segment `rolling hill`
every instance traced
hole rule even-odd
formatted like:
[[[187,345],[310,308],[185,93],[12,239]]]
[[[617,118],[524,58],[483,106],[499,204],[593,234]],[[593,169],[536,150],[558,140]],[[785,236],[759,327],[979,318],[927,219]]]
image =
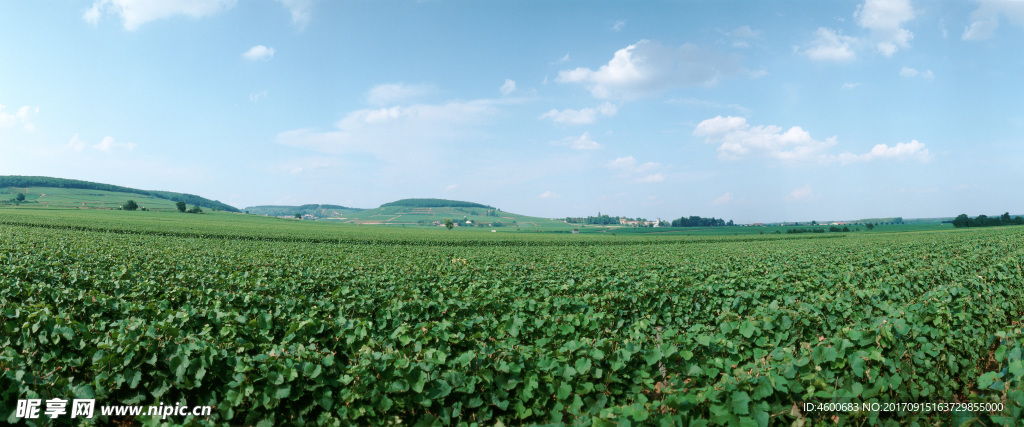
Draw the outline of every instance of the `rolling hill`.
[[[295,206],[264,205],[248,207],[243,210],[247,213],[257,215],[274,216],[278,217],[285,216],[290,217],[297,213],[305,217],[308,215],[316,219],[340,218],[347,214],[361,211],[365,209],[347,207],[338,205],[322,204],[305,204],[307,205]]]
[[[136,201],[141,206],[153,210],[176,210],[175,203],[182,200],[188,205],[213,210],[240,212],[237,208],[217,201],[191,194],[163,191],[143,190],[113,185],[78,180],[37,176],[0,176],[0,200],[8,201],[20,193],[25,195],[25,203],[49,207],[115,209],[129,199]]]
[[[446,218],[453,219],[458,227],[482,227],[493,228],[512,227],[522,229],[569,229],[573,227],[563,221],[546,218],[533,217],[506,212],[485,204],[461,201],[440,199],[404,199],[384,204],[377,208],[352,212],[338,218],[333,218],[329,220],[359,224],[418,226],[437,226]]]

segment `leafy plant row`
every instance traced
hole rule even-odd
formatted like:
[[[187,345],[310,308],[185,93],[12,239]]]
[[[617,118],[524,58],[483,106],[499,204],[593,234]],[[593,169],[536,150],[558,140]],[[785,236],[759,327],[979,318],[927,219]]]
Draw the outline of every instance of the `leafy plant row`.
[[[1024,318],[1021,232],[1000,230],[832,239],[585,246],[458,247],[431,245],[265,242],[126,234],[0,225],[0,415],[15,423],[13,404],[20,398],[95,397],[102,405],[176,402],[217,407],[210,418],[171,421],[204,424],[488,424],[502,423],[774,425],[825,422],[886,424],[967,421],[1014,425],[1022,409],[1020,318]],[[956,402],[1003,403],[1003,412],[961,414],[913,412],[804,413],[803,402]]]

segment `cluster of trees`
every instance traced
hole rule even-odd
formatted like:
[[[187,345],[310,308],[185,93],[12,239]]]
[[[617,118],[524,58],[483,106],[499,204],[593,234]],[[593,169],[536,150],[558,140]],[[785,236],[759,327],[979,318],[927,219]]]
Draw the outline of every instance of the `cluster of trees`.
[[[86,189],[102,191],[121,192],[149,196],[174,201],[182,201],[197,206],[201,206],[216,210],[221,210],[233,212],[240,212],[238,209],[217,201],[190,194],[162,191],[149,191],[113,185],[78,180],[36,176],[0,176],[0,188],[9,187],[44,187],[63,188]]]
[[[611,217],[607,215],[602,215],[599,211],[598,216],[576,217],[566,217],[565,221],[569,223],[573,223],[591,225],[612,225],[619,224],[619,217]]]
[[[1007,212],[998,217],[989,217],[985,215],[980,215],[975,218],[970,218],[965,214],[961,214],[952,221],[953,226],[957,228],[966,227],[986,227],[993,226],[1016,225],[1024,225],[1024,218],[1018,216],[1011,218],[1009,213]]]
[[[790,228],[786,230],[787,234],[814,233],[825,233],[826,230],[823,228]],[[828,230],[830,232],[849,232],[852,230],[847,226],[840,227],[838,226],[830,226]]]
[[[389,207],[393,206],[406,207],[451,207],[474,208],[497,209],[491,206],[471,202],[431,198],[415,198],[413,199],[404,199],[393,202],[383,204],[379,207]]]
[[[691,216],[687,217],[682,217],[671,222],[671,227],[706,227],[729,226],[734,226],[735,224],[732,220],[726,221],[724,219],[710,218],[705,218],[698,216]]]
[[[27,199],[23,193],[16,193],[18,194],[14,197],[10,199],[10,202],[19,203],[23,202]]]

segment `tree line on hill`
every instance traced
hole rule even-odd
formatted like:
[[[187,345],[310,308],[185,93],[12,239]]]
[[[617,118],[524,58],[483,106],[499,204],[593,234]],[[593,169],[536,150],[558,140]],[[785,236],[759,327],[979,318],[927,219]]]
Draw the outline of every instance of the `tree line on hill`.
[[[577,217],[566,217],[565,219],[566,223],[592,225],[616,225],[620,223],[619,217],[611,217],[608,215],[603,215],[599,212],[597,216]]]
[[[985,215],[980,215],[975,218],[970,218],[965,214],[961,214],[954,219],[952,223],[955,228],[970,227],[987,227],[994,226],[1017,225],[1024,225],[1024,218],[1018,216],[1011,218],[1010,214],[1007,212],[1002,215],[997,217],[989,217]]]
[[[687,217],[683,217],[676,219],[671,222],[671,227],[709,227],[732,226],[736,225],[732,220],[726,221],[723,219],[718,219],[713,217],[709,218],[705,218],[698,216],[691,216]]]
[[[78,180],[37,176],[0,176],[0,188],[13,187],[42,187],[65,188],[118,192],[144,195],[177,202],[182,201],[192,205],[206,207],[212,209],[233,212],[241,212],[236,208],[218,201],[204,198],[196,195],[164,191],[151,191],[113,185]]]

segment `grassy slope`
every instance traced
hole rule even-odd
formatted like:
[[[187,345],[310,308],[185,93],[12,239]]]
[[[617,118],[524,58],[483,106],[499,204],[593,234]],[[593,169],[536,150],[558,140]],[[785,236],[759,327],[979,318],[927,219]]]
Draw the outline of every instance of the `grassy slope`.
[[[693,242],[808,239],[829,238],[860,238],[876,235],[910,232],[964,232],[948,225],[916,226],[879,226],[873,231],[838,233],[773,234],[774,227],[727,227],[707,229],[617,229],[602,233],[583,229],[581,235],[572,235],[564,230],[532,229],[509,227],[498,228],[460,227],[449,231],[441,227],[396,226],[382,227],[326,221],[306,221],[224,212],[213,212],[197,215],[169,211],[131,212],[124,211],[45,208],[35,204],[25,204],[20,206],[0,206],[0,224],[15,224],[47,227],[192,237],[207,237],[237,240],[270,240],[306,242],[387,242],[417,244],[440,243],[459,245],[555,245]]]
[[[103,209],[116,209],[128,200],[133,200],[141,207],[145,207],[152,210],[177,210],[174,202],[169,200],[137,194],[108,191],[47,187],[24,187],[20,188],[0,188],[0,200],[9,200],[19,193],[24,194],[26,198],[24,206],[33,206],[51,208],[80,208]]]

